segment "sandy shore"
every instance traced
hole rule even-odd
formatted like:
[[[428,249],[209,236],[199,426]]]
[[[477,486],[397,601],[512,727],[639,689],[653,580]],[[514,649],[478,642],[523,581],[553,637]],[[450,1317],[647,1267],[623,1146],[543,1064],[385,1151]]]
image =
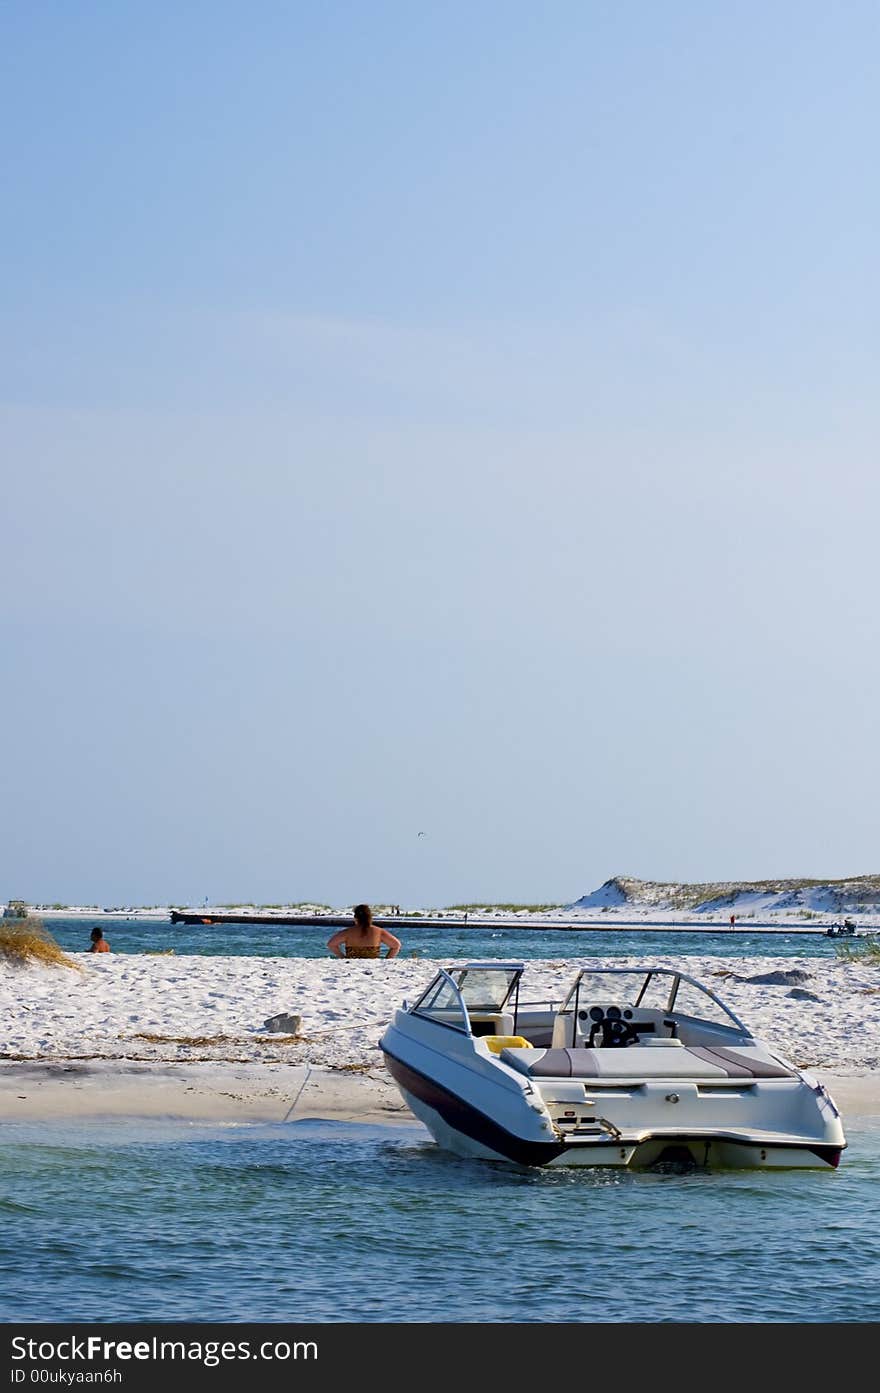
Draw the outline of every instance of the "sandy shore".
[[[273,1064],[378,1070],[382,1063],[377,1044],[400,1001],[417,999],[442,964],[431,960],[341,961],[334,959],[78,954],[75,968],[0,964],[0,1060],[79,1061],[99,1058],[160,1063]],[[688,956],[683,962],[654,956],[654,966],[684,970],[717,992],[747,1026],[800,1066],[815,1073],[858,1074],[880,1069],[880,970],[870,962],[804,958]],[[580,961],[539,959],[529,962],[523,982],[523,1000],[560,1002],[580,965],[603,965],[601,957]],[[297,1034],[280,1035],[266,1029],[266,1021],[284,1012],[301,1018]],[[641,965],[640,957],[619,957],[604,963],[619,968]]]
[[[365,1072],[270,1064],[142,1064],[119,1061],[96,1060],[57,1062],[5,1062],[0,1065],[0,1122],[109,1117],[165,1118],[192,1121],[280,1122],[316,1118],[378,1123],[417,1122],[403,1103],[393,1083],[381,1068]],[[880,1118],[880,1075],[840,1075],[824,1073],[820,1075],[849,1123]]]
[[[114,1116],[278,1122],[294,1116],[377,1121],[410,1118],[382,1064],[378,1041],[404,996],[412,1002],[433,978],[437,964],[424,959],[378,962],[296,959],[81,954],[75,968],[0,964],[0,1119]],[[880,973],[874,964],[833,959],[687,958],[685,970],[717,991],[746,1024],[796,1064],[824,1080],[847,1118],[880,1116]],[[545,958],[527,964],[524,1000],[562,999],[578,965]],[[302,1018],[297,1034],[267,1031],[266,1020],[283,1011]],[[654,958],[655,966],[682,967],[679,962]],[[641,961],[616,958],[611,965],[621,968]]]
[[[56,1062],[3,1062],[0,1066],[0,1121],[103,1117],[169,1118],[194,1121],[284,1122],[295,1119],[318,1118],[367,1122],[414,1121],[389,1077],[380,1069],[368,1072],[267,1064],[141,1064],[118,1061],[97,1060]]]

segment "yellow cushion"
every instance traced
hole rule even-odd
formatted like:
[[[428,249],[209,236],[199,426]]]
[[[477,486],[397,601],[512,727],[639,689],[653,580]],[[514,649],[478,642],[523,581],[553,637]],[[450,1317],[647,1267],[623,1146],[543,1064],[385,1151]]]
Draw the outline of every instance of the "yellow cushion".
[[[506,1048],[530,1048],[530,1042],[525,1038],[518,1036],[488,1036],[483,1037],[491,1052],[499,1053]]]

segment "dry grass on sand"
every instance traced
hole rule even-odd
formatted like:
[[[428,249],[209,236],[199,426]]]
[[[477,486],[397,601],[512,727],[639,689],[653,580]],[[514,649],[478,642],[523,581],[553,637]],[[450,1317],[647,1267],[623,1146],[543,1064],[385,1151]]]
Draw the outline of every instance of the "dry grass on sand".
[[[835,942],[834,947],[836,958],[846,961],[863,962],[873,965],[880,965],[880,939],[877,935],[873,934],[854,941]]]
[[[308,1038],[300,1035],[277,1035],[262,1037],[251,1035],[242,1036],[226,1035],[186,1037],[178,1037],[147,1032],[138,1032],[128,1036],[119,1035],[120,1039],[130,1038],[144,1040],[151,1043],[165,1043],[189,1046],[211,1046],[225,1044],[235,1044],[278,1045],[308,1043]]]
[[[76,971],[82,971],[82,967],[65,953],[45,928],[41,920],[34,916],[8,923],[0,922],[0,960],[16,966],[25,966],[33,963],[70,968]]]

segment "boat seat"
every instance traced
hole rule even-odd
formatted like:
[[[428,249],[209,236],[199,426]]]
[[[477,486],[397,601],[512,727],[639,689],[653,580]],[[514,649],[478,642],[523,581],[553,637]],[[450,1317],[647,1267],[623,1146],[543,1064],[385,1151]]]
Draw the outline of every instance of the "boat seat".
[[[490,1036],[483,1037],[490,1052],[500,1054],[507,1049],[532,1049],[531,1042],[523,1037],[519,1036]]]
[[[573,1020],[571,1014],[564,1014],[560,1012],[555,1017],[552,1030],[551,1047],[555,1049],[568,1047],[572,1041]]]
[[[702,1058],[716,1062],[724,1067],[729,1077],[758,1078],[771,1078],[798,1077],[793,1070],[782,1065],[777,1061],[765,1059],[754,1047],[743,1046],[735,1050],[724,1046],[690,1046],[690,1053]]]
[[[594,1059],[596,1050],[573,1050],[565,1048],[533,1049],[502,1050],[500,1058],[522,1073],[535,1077],[598,1077]]]
[[[506,1012],[483,1012],[476,1011],[468,1013],[474,1035],[485,1037],[498,1037],[513,1036],[514,1020],[512,1013]]]
[[[503,1062],[523,1073],[536,1078],[632,1079],[647,1078],[722,1078],[736,1076],[730,1063],[713,1057],[715,1052],[708,1051],[698,1054],[686,1047],[663,1049],[635,1045],[624,1048],[552,1048],[547,1050],[527,1049],[502,1050],[500,1057]]]

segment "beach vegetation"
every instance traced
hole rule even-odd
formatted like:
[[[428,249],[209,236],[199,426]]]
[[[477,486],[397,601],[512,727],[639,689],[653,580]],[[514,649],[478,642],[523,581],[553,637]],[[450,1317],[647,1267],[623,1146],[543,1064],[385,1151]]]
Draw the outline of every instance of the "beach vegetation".
[[[834,946],[835,955],[838,959],[880,966],[880,936],[872,934],[862,939],[857,939],[853,941],[835,941]]]
[[[484,912],[501,911],[509,913],[539,913],[564,908],[559,903],[545,903],[535,904],[507,902],[475,902],[464,904],[455,904],[447,906],[447,911],[468,912]]]
[[[828,903],[839,910],[847,908],[865,910],[880,904],[880,875],[873,874],[836,880],[811,878],[795,878],[757,881],[684,883],[643,881],[633,877],[617,875],[605,882],[601,889],[613,892],[620,897],[617,902],[674,909],[735,910],[738,917],[746,917],[737,907],[745,896],[788,896],[789,902],[764,907],[765,910],[794,909],[798,908],[798,897],[810,891],[827,892]]]
[[[24,919],[0,923],[0,960],[18,966],[24,966],[36,963],[45,965],[65,967],[82,972],[81,966],[65,953],[44,926],[41,920],[32,915]]]
[[[119,1039],[129,1039],[142,1040],[155,1044],[172,1044],[190,1047],[204,1047],[226,1045],[254,1045],[270,1044],[272,1046],[307,1042],[307,1037],[299,1035],[278,1035],[265,1042],[250,1036],[240,1036],[223,1034],[211,1036],[174,1036],[149,1032],[137,1032],[129,1036],[120,1035]]]

